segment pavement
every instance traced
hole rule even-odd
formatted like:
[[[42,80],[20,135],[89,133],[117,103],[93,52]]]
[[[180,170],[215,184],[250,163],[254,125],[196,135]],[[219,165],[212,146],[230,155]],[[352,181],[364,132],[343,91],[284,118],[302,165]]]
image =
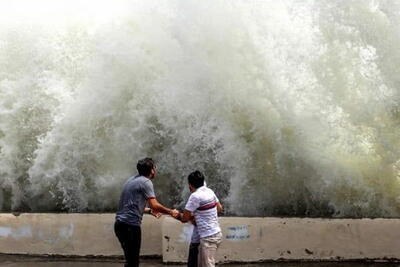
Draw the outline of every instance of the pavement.
[[[123,267],[123,261],[119,259],[101,258],[68,258],[38,257],[14,255],[0,255],[0,267],[96,267]],[[267,263],[236,264],[221,264],[220,267],[400,267],[400,263],[373,263],[351,262],[271,262]],[[162,263],[161,259],[142,259],[140,266],[143,267],[184,267],[185,265],[168,264],[168,265]]]

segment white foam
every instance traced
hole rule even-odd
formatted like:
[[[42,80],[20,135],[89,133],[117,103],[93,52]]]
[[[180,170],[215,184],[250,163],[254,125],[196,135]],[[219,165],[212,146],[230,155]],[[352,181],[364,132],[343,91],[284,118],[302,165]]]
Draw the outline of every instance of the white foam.
[[[118,2],[115,10],[107,11],[107,3],[65,2],[66,10],[77,10],[76,15],[57,16],[60,9],[48,3],[23,12],[17,9],[12,19],[3,19],[0,29],[0,165],[0,209],[95,211],[114,210],[124,179],[134,172],[136,160],[148,155],[159,161],[159,176],[155,181],[157,194],[164,203],[177,205],[184,202],[188,194],[185,177],[195,168],[206,172],[210,187],[214,188],[231,213],[242,215],[377,216],[399,216],[398,147],[398,78],[397,67],[400,59],[398,22],[399,4],[376,1],[175,1]],[[50,10],[51,16],[43,15],[42,10]]]

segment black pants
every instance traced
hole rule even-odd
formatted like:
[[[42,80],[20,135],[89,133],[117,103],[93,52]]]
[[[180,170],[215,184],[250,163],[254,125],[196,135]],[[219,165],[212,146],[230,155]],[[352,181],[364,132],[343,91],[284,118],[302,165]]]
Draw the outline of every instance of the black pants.
[[[190,243],[189,252],[188,261],[187,266],[190,267],[197,267],[198,265],[198,250],[200,243]]]
[[[139,257],[141,242],[141,230],[140,226],[134,226],[130,225],[117,221],[116,220],[114,227],[115,234],[116,234],[124,252],[125,260],[125,267],[139,267]]]

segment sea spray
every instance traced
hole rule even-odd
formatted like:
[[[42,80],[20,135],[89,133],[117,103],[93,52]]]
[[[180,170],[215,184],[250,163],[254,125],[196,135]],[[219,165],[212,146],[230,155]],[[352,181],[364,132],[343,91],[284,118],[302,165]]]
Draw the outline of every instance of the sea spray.
[[[159,174],[154,181],[157,195],[161,202],[171,206],[182,207],[189,193],[186,178],[191,171],[198,169],[205,173],[208,185],[215,190],[227,209],[227,214],[253,216],[399,217],[400,213],[399,184],[399,82],[398,68],[400,61],[399,4],[386,1],[185,1],[117,1],[118,12],[83,15],[83,7],[72,1],[66,5],[71,11],[66,18],[58,8],[50,15],[35,19],[35,14],[25,13],[3,21],[0,28],[0,210],[5,211],[115,211],[122,184],[134,173],[136,161],[145,156],[152,156],[158,162]],[[103,7],[93,2],[91,10]]]

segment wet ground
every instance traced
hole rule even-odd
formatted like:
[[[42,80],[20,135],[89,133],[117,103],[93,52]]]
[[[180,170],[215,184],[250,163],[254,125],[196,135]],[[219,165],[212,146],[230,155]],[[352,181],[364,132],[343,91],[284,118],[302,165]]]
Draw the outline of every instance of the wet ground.
[[[95,258],[91,259],[85,258],[54,258],[32,257],[11,256],[7,255],[0,255],[0,267],[96,267],[122,267],[123,263],[122,260],[116,259],[101,259]],[[281,262],[275,263],[263,263],[241,264],[223,264],[218,266],[225,267],[375,267],[400,267],[400,263],[370,263],[348,262],[333,263],[331,262],[302,262],[298,263],[290,262]],[[186,265],[172,265],[170,264],[166,265],[161,262],[161,259],[142,259],[140,267],[183,267]]]

